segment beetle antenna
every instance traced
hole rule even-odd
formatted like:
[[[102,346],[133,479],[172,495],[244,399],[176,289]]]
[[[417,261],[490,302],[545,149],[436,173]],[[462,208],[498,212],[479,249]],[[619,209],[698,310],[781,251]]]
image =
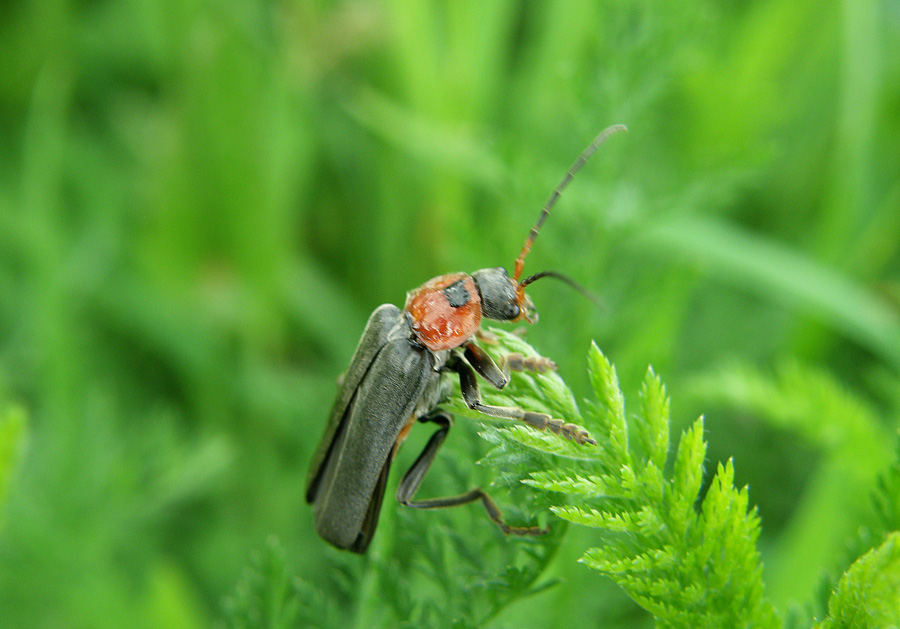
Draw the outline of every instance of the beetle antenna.
[[[544,277],[549,277],[557,279],[563,282],[587,298],[598,308],[604,308],[603,304],[599,298],[576,281],[570,277],[561,273],[553,271],[544,271],[525,278],[518,286],[524,287]]]
[[[587,160],[610,135],[620,131],[626,131],[627,127],[621,123],[604,129],[579,156],[553,191],[543,208],[538,220],[531,230],[518,257],[515,262],[514,271],[514,281],[518,282],[524,268],[524,261],[538,235],[540,229],[562,192]]]

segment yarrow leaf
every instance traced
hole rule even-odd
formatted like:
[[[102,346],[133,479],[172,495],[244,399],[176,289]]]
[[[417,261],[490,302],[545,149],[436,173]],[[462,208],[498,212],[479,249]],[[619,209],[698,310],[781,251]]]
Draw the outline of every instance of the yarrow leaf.
[[[900,627],[900,533],[894,532],[889,534],[881,545],[862,556],[844,573],[830,599],[828,617],[816,627],[820,629],[832,629],[844,627]]]
[[[538,455],[529,469],[521,471],[521,482],[546,495],[552,513],[568,522],[597,529],[603,543],[586,551],[580,561],[614,580],[630,597],[656,617],[658,626],[687,627],[773,627],[779,624],[775,611],[764,595],[760,557],[756,545],[760,523],[755,509],[749,509],[748,490],[735,488],[733,461],[718,466],[706,495],[700,501],[706,451],[702,416],[682,433],[668,471],[670,444],[669,400],[660,378],[649,368],[640,392],[638,414],[629,417],[614,366],[593,343],[588,350],[588,370],[596,401],[587,403],[584,415],[578,413],[571,394],[557,374],[515,374],[506,390],[490,393],[495,403],[548,412],[589,429],[599,444],[594,448],[570,443],[556,435],[513,424],[482,432],[496,447],[490,455],[494,460],[508,450],[524,448]],[[534,351],[520,339],[496,329],[497,345],[492,351],[517,351],[531,355]],[[457,408],[462,414],[477,415]]]

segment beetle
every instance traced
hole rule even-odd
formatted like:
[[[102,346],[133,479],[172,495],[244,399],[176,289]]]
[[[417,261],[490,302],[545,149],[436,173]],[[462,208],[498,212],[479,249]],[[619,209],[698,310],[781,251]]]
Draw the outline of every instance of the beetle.
[[[400,504],[419,509],[434,509],[481,501],[490,518],[507,534],[536,535],[546,532],[544,528],[528,526],[517,527],[506,524],[498,507],[482,489],[476,488],[457,496],[415,501],[414,496],[452,425],[452,418],[438,407],[447,394],[447,373],[457,373],[465,405],[490,417],[521,421],[533,427],[557,433],[582,445],[596,445],[596,441],[582,428],[547,415],[517,408],[486,405],[481,402],[476,373],[499,390],[508,383],[508,375],[473,341],[483,319],[536,322],[537,314],[525,287],[541,277],[554,276],[574,285],[573,281],[555,272],[540,273],[521,280],[525,259],[552,207],[578,170],[609,135],[626,128],[618,124],[603,130],[576,160],[546,202],[515,263],[512,278],[504,267],[481,269],[470,274],[454,273],[436,277],[408,293],[403,310],[389,303],[378,307],[370,316],[349,367],[339,380],[337,395],[321,441],[311,461],[306,484],[306,500],[313,505],[316,532],[335,547],[364,554],[373,538],[391,463],[415,421],[436,423],[438,428],[398,485],[396,496]],[[507,369],[544,369],[556,367],[549,359],[525,359],[514,354],[506,361]]]

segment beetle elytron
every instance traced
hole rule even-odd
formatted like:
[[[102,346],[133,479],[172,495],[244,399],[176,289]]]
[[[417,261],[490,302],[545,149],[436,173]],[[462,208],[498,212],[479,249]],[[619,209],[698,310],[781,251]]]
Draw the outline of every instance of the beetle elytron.
[[[512,279],[503,267],[439,276],[408,293],[404,310],[388,303],[377,308],[370,317],[350,365],[339,384],[338,393],[321,442],[312,459],[306,485],[306,500],[313,504],[317,534],[336,547],[364,554],[374,534],[392,460],[415,421],[431,422],[440,426],[398,486],[397,500],[404,505],[423,510],[464,504],[480,499],[492,520],[507,534],[540,535],[545,528],[508,526],[491,498],[478,487],[454,497],[414,501],[414,495],[453,423],[450,416],[437,408],[443,396],[443,374],[456,372],[466,406],[492,417],[521,421],[536,428],[547,429],[581,444],[596,445],[596,441],[582,428],[545,415],[516,408],[482,404],[475,373],[500,390],[509,382],[507,376],[474,341],[482,319],[536,322],[537,314],[524,288],[538,278],[560,275],[546,271],[520,281],[526,257],[553,205],[580,167],[609,135],[626,128],[619,124],[605,129],[577,159],[549,198],[515,262]],[[506,364],[513,369],[541,369],[554,366],[552,361],[511,356]]]

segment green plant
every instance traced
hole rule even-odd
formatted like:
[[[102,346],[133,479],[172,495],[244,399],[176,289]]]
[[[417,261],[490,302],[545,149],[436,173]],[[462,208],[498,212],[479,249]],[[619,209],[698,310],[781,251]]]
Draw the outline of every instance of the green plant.
[[[524,483],[553,495],[551,511],[567,521],[599,529],[602,544],[586,551],[581,561],[615,581],[629,596],[657,618],[659,626],[692,627],[769,627],[778,625],[774,610],[764,596],[761,565],[756,545],[760,524],[755,510],[748,510],[748,490],[735,488],[733,462],[719,466],[705,496],[701,496],[706,448],[701,417],[681,437],[670,467],[667,463],[670,446],[669,403],[662,384],[654,372],[648,369],[641,392],[640,412],[629,418],[614,368],[594,344],[588,354],[590,377],[596,399],[581,416],[557,374],[519,377],[507,394],[517,396],[519,387],[541,391],[548,411],[558,413],[566,408],[566,420],[584,424],[598,436],[599,446],[593,451],[558,444],[556,438],[517,425],[496,431],[494,458],[526,448],[553,453],[563,461],[547,460],[541,469],[519,469]],[[512,351],[533,352],[524,342],[506,334],[504,343]],[[571,499],[568,505],[560,500],[564,495]]]
[[[636,413],[628,413],[614,367],[594,343],[588,353],[589,374],[595,397],[581,413],[570,390],[556,373],[515,373],[504,391],[482,390],[489,403],[517,404],[585,425],[600,442],[596,447],[579,446],[548,433],[473,413],[453,396],[447,410],[482,422],[481,436],[493,446],[478,463],[492,471],[495,496],[502,486],[515,494],[503,507],[516,519],[532,520],[545,508],[567,522],[597,529],[597,545],[584,551],[581,562],[609,578],[656,619],[657,627],[776,627],[782,624],[764,590],[762,562],[756,546],[761,524],[755,508],[750,508],[747,488],[734,487],[734,462],[720,463],[711,479],[704,480],[705,446],[702,417],[682,433],[671,457],[669,400],[658,376],[648,369]],[[503,538],[487,525],[475,533],[451,523],[465,508],[418,517],[410,510],[399,510],[399,522],[384,525],[362,570],[343,583],[345,599],[356,606],[343,611],[306,580],[290,579],[283,551],[273,542],[253,564],[225,606],[231,626],[375,625],[476,627],[486,625],[507,606],[557,583],[542,577],[567,527],[552,521],[550,535],[535,539]],[[875,509],[868,537],[859,543],[859,553],[869,552],[852,564],[832,589],[827,616],[817,628],[885,626],[900,619],[896,585],[900,580],[896,527],[900,490],[900,460],[882,474],[873,498]],[[519,336],[495,329],[499,341],[490,351],[537,355]],[[345,553],[334,552],[331,561],[337,572],[351,576]],[[796,614],[787,616],[788,626],[809,626]]]
[[[232,593],[224,602],[225,618],[228,626],[237,629],[265,626],[274,629],[285,629],[291,627],[320,627],[335,626],[336,612],[331,604],[312,583],[291,575],[283,547],[277,538],[271,537],[263,550],[255,553]]]
[[[8,406],[0,399],[0,529],[2,529],[2,510],[5,502],[7,489],[21,457],[25,439],[26,417],[24,409],[16,406]]]
[[[827,629],[865,627],[897,627],[900,606],[900,533],[892,532],[878,548],[873,549],[853,563],[840,580],[829,602],[829,612],[827,618],[815,626],[821,629]]]
[[[865,523],[859,516],[865,513],[872,489],[876,487],[874,498],[889,503],[891,495],[875,486],[880,476],[882,485],[891,479],[889,465],[895,456],[889,421],[882,417],[879,409],[823,368],[787,359],[778,362],[773,370],[758,369],[747,363],[728,363],[690,380],[685,390],[705,405],[737,410],[754,418],[757,426],[792,436],[810,449],[808,476],[800,494],[791,497],[791,524],[775,543],[777,550],[768,562],[766,576],[770,594],[776,604],[800,599],[808,594],[822,577],[822,569],[837,569],[838,575],[857,557],[879,542],[869,540],[836,565],[835,559],[847,554],[846,546],[863,523],[870,530],[878,529],[883,533],[892,529]]]

